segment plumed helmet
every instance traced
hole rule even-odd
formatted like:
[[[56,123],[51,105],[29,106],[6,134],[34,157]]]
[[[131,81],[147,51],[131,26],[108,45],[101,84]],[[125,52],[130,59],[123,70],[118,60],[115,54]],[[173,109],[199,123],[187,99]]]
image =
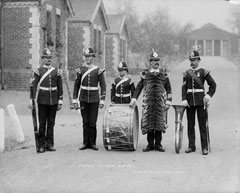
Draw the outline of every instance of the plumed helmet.
[[[153,51],[150,55],[150,59],[148,60],[153,61],[160,61],[160,57],[159,56],[154,50],[153,48]]]
[[[123,61],[121,61],[118,66],[118,70],[122,70],[122,69],[127,71],[128,72],[127,64]]]
[[[52,57],[52,53],[48,48],[44,48],[42,52],[42,58],[46,57],[47,58],[51,58]]]
[[[89,46],[84,50],[83,55],[86,56],[91,56],[95,57],[95,53],[93,49],[94,48],[92,48]]]
[[[193,60],[197,59],[201,60],[200,57],[199,52],[197,50],[193,50],[189,52],[189,60]]]

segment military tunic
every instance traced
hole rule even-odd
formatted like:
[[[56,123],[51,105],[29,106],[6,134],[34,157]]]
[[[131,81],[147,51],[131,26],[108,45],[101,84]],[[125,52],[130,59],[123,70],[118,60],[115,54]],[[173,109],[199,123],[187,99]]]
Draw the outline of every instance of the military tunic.
[[[209,86],[209,90],[206,93],[207,94],[212,97],[214,95],[216,88],[216,84],[211,75],[210,76],[210,71],[206,70],[202,68],[197,69],[199,70],[194,70],[190,69],[185,72],[184,71],[183,77],[182,96],[182,100],[187,100],[189,105],[194,105],[192,106],[200,105],[204,105],[203,102],[203,97],[205,96],[205,91],[197,82],[194,77],[193,77],[188,73],[191,71],[196,74],[196,75],[204,85],[205,81],[207,82]]]
[[[204,106],[204,100],[203,102],[204,97],[207,93],[211,98],[213,96],[216,90],[216,83],[210,74],[210,70],[209,72],[208,70],[201,68],[195,70],[191,69],[187,70],[183,75],[182,96],[182,100],[187,100],[187,101],[189,105],[187,108],[188,131],[189,146],[192,150],[196,150],[195,141],[195,115],[197,111],[197,117],[199,125],[201,141],[201,146],[202,150],[204,149],[208,150],[207,133],[207,119],[208,117],[207,110]],[[204,86],[205,80],[209,86],[209,88],[205,93],[205,89]],[[200,84],[196,79],[197,76],[200,81]],[[196,77],[192,76],[191,73],[194,73]]]
[[[122,78],[120,77],[118,77],[113,81],[111,91],[111,101],[112,103],[121,104],[125,104],[130,103],[131,99],[132,96],[135,90],[135,86],[134,83],[129,76],[126,76]]]
[[[98,67],[94,66],[91,68],[86,67],[88,66],[83,66],[83,67],[76,69],[77,75],[74,85],[73,96],[73,100],[80,100],[81,102],[85,102],[89,103],[98,102],[101,100],[105,101],[106,91],[106,86],[104,74],[103,74],[105,70]],[[100,85],[100,96],[99,93],[99,83]]]

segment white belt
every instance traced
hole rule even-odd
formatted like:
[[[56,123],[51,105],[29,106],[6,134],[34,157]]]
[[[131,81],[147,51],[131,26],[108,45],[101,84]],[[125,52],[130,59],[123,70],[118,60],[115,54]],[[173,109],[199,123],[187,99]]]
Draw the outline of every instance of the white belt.
[[[96,87],[91,87],[81,86],[81,89],[88,90],[98,90],[100,88]]]
[[[191,92],[195,93],[196,92],[204,92],[204,90],[202,89],[189,89],[188,88],[187,93]]]
[[[42,90],[48,91],[52,91],[57,90],[57,87],[40,87],[42,86],[38,87]]]
[[[131,96],[129,92],[129,94],[120,94],[116,93],[115,96],[118,97],[130,97]]]

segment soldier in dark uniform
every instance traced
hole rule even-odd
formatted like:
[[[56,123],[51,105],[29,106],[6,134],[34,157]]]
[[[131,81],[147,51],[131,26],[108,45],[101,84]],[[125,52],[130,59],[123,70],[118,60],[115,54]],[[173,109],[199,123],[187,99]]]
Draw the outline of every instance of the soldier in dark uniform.
[[[207,108],[210,98],[214,95],[216,88],[216,84],[209,71],[203,68],[199,68],[200,56],[197,50],[194,50],[189,53],[189,57],[190,63],[192,69],[187,70],[183,75],[182,96],[182,101],[183,105],[187,106],[188,133],[189,142],[188,149],[184,152],[188,153],[195,152],[196,148],[195,143],[195,115],[197,111],[197,116],[199,125],[201,140],[202,155],[208,155],[208,141],[207,134],[208,136],[207,125]],[[204,84],[205,80],[209,86],[208,90],[205,94]]]
[[[130,103],[131,99],[132,96],[135,90],[135,87],[134,82],[133,82],[128,74],[128,70],[127,66],[125,62],[120,62],[118,66],[119,75],[120,76],[113,80],[111,91],[111,101],[112,103],[121,104],[126,104]]]
[[[98,115],[98,108],[102,108],[104,107],[106,91],[106,86],[104,74],[105,69],[101,69],[93,64],[93,60],[95,56],[94,50],[90,47],[87,47],[84,51],[84,55],[85,61],[84,65],[76,70],[77,74],[76,79],[74,85],[73,96],[73,100],[74,108],[77,109],[79,108],[79,103],[80,101],[80,106],[83,123],[83,146],[78,150],[84,150],[90,148],[94,150],[99,150],[96,146],[96,142],[97,132],[96,124]],[[99,94],[99,84],[100,86],[100,97]]]
[[[141,125],[142,133],[147,135],[147,139],[148,143],[147,147],[143,149],[144,153],[155,149],[157,151],[163,152],[166,150],[162,146],[161,142],[162,140],[162,133],[166,133],[165,132],[167,128],[166,121],[166,110],[169,109],[172,100],[171,87],[169,79],[166,74],[159,67],[160,58],[157,53],[153,51],[153,52],[150,56],[150,68],[141,73],[141,79],[137,86],[130,104],[130,107],[134,105],[142,90],[144,88],[143,99],[143,105]]]
[[[37,100],[38,105],[39,127],[39,152],[42,153],[46,150],[49,151],[57,151],[54,147],[54,128],[56,115],[56,111],[60,110],[62,108],[63,98],[63,93],[62,80],[61,75],[62,71],[54,67],[52,67],[51,63],[52,55],[51,51],[47,48],[45,48],[42,53],[43,66],[42,66],[35,71],[34,70],[33,88],[34,92],[33,95]]]

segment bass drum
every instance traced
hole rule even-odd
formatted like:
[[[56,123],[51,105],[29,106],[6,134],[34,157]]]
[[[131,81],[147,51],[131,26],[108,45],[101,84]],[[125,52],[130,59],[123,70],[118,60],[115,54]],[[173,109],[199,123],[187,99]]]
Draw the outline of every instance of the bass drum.
[[[112,104],[106,108],[104,115],[103,126],[103,141],[104,147],[108,150],[120,150],[135,151],[137,147],[138,140],[139,126],[139,117],[138,108],[137,106],[133,107],[133,108],[128,105],[130,104]]]

